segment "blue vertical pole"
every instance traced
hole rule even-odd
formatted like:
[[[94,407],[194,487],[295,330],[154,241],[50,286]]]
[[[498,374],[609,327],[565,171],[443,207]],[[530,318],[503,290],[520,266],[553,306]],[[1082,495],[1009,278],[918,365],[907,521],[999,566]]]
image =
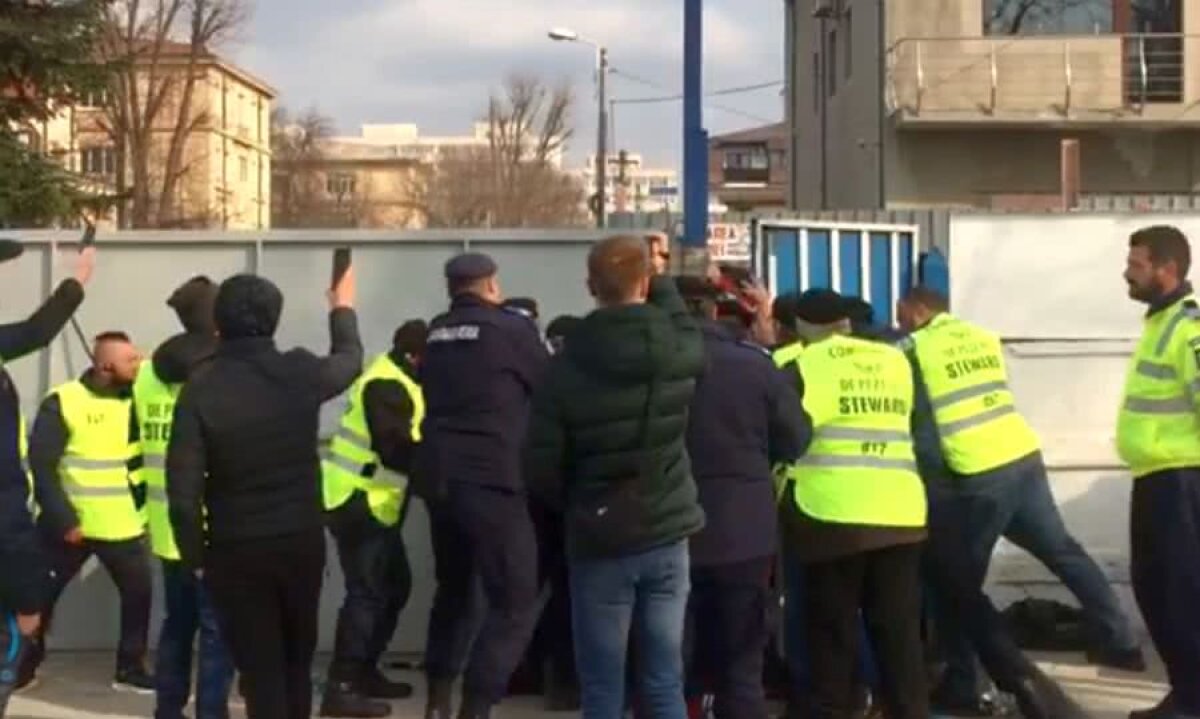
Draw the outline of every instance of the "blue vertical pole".
[[[706,244],[708,215],[708,180],[707,135],[703,127],[702,92],[703,0],[684,0],[685,13],[684,24],[684,109],[683,124],[684,166],[683,173],[684,231],[683,244],[690,249],[704,248]]]

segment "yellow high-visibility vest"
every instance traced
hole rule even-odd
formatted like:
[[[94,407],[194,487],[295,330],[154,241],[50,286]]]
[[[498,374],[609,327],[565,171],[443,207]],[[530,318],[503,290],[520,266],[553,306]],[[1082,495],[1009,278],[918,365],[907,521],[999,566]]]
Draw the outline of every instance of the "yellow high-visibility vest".
[[[169,516],[166,488],[165,466],[175,403],[182,384],[162,382],[154,370],[152,362],[143,362],[133,386],[133,400],[139,427],[139,439],[143,462],[140,472],[141,480],[146,484],[146,497],[145,512],[151,548],[155,555],[164,559],[178,561],[180,557]]]
[[[1190,295],[1146,318],[1143,334],[1129,365],[1123,399],[1117,422],[1117,442],[1119,455],[1130,467],[1135,478],[1166,470],[1200,466],[1200,366],[1200,311],[1195,296]]]
[[[421,426],[426,412],[421,387],[385,354],[376,358],[350,389],[349,403],[322,462],[324,507],[328,510],[340,507],[357,491],[365,491],[371,512],[379,522],[387,526],[398,524],[407,495],[408,478],[383,466],[377,454],[372,450],[363,397],[366,386],[373,380],[387,380],[399,382],[405,389],[413,406],[410,431],[413,442],[421,442]]]
[[[798,362],[805,388],[804,406],[814,422],[814,438],[808,452],[789,470],[795,504],[807,515],[824,522],[892,527],[924,527],[926,520],[926,494],[916,469],[911,432],[911,417],[914,393],[911,369],[903,353],[890,345],[837,335],[809,345]]]
[[[777,367],[782,368],[795,361],[803,354],[806,344],[802,341],[797,341],[779,348],[773,351],[772,358]]]
[[[943,312],[908,338],[926,386],[938,431],[943,455],[948,467],[958,474],[971,475],[987,472],[1037,452],[1041,446],[1035,431],[1018,412],[1010,388],[1000,340],[995,334]]]
[[[107,541],[117,541],[135,538],[144,534],[144,523],[131,491],[131,483],[139,480],[128,471],[128,463],[138,453],[129,436],[131,399],[99,396],[93,393],[80,381],[72,381],[60,386],[52,392],[59,400],[68,435],[67,445],[59,466],[59,479],[80,521],[80,529],[85,538]]]

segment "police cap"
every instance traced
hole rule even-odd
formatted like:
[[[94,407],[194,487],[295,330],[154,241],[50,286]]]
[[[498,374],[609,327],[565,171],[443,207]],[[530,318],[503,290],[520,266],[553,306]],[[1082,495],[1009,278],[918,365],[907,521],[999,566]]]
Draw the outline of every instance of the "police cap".
[[[493,276],[497,273],[498,267],[491,257],[482,253],[470,252],[455,256],[446,263],[444,270],[446,280],[453,284],[465,283]]]
[[[848,319],[847,304],[843,297],[834,290],[823,288],[807,290],[799,296],[796,306],[796,318],[804,322],[815,325],[827,325]]]

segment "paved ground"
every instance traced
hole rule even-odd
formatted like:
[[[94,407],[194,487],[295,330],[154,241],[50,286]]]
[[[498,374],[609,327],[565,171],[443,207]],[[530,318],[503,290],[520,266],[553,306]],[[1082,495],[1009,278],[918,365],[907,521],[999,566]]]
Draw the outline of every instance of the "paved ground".
[[[152,716],[153,698],[114,692],[109,685],[111,656],[99,654],[59,654],[51,656],[44,668],[39,685],[24,695],[14,698],[9,711],[9,719],[77,719],[90,718],[121,719]],[[1146,676],[1094,670],[1067,654],[1044,658],[1043,666],[1062,680],[1067,689],[1083,704],[1096,719],[1124,719],[1130,709],[1152,706],[1165,692],[1160,667]],[[541,712],[537,700],[518,700],[504,704],[497,719],[536,719],[570,715]],[[419,719],[423,703],[420,698],[395,703],[395,719]],[[245,716],[238,706],[235,717]]]

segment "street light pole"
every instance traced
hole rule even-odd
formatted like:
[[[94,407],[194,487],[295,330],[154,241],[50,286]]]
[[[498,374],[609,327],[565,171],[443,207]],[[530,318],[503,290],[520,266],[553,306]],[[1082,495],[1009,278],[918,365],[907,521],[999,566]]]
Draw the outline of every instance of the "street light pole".
[[[596,154],[596,171],[597,227],[603,230],[607,225],[607,150],[608,128],[607,76],[608,72],[608,52],[606,47],[601,46],[597,47],[598,86],[598,120]]]

